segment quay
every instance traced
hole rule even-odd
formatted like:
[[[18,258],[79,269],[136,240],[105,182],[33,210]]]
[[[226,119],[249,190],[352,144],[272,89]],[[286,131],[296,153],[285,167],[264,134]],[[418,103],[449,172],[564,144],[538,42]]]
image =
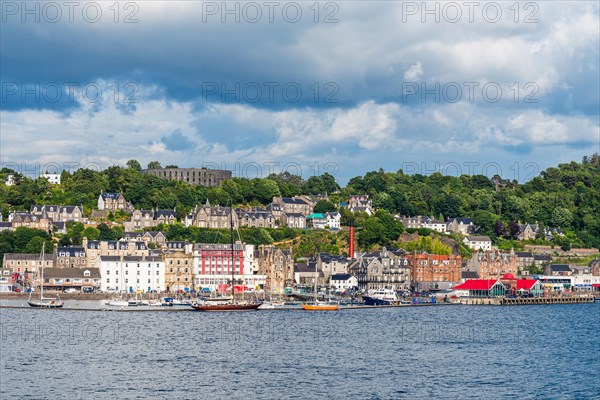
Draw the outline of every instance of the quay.
[[[594,296],[564,297],[556,296],[558,297],[543,297],[521,298],[497,297],[499,298],[463,298],[453,299],[456,304],[467,305],[493,305],[498,306],[521,305],[539,305],[562,304],[577,304],[594,303]]]

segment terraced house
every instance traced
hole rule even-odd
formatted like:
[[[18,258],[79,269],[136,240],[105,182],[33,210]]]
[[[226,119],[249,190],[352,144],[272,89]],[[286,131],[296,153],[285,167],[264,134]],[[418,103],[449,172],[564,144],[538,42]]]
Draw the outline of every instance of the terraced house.
[[[99,196],[97,204],[97,208],[100,210],[104,210],[113,211],[119,210],[128,211],[133,209],[133,205],[126,200],[122,193],[118,193],[102,192]]]
[[[357,282],[359,290],[375,290],[379,289],[402,290],[409,290],[411,286],[411,264],[403,249],[388,249],[383,247],[381,251],[376,251],[363,254],[358,257],[349,267],[350,273],[357,278]]]

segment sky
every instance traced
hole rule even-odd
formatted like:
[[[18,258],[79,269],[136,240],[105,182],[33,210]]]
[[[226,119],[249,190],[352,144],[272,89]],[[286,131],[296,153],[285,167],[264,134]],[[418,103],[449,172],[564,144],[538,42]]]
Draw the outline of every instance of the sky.
[[[0,2],[0,164],[24,172],[86,167],[100,169],[137,159],[143,166],[154,159],[164,165],[230,169],[235,175],[253,178],[286,171],[307,177],[329,172],[343,185],[351,178],[381,168],[390,172],[499,175],[524,182],[549,167],[600,151],[600,18],[598,1],[474,2],[346,1],[246,2],[152,1],[124,2]]]

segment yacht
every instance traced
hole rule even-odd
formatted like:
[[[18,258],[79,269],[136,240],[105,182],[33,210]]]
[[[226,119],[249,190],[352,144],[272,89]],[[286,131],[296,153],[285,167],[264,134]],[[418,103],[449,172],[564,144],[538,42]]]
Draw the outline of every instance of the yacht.
[[[400,303],[400,299],[395,291],[390,289],[379,289],[375,290],[369,291],[367,295],[362,296],[366,306],[398,305]]]

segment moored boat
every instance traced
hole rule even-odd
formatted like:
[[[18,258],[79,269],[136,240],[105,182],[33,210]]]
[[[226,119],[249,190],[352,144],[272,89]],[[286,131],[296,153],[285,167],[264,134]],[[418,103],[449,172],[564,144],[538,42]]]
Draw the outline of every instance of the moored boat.
[[[362,298],[367,306],[376,306],[393,305],[397,305],[400,303],[400,299],[395,291],[388,289],[376,289],[378,290],[369,291],[367,295],[362,297]]]
[[[64,306],[64,302],[60,300],[60,297],[52,298],[44,297],[44,269],[45,247],[45,243],[43,243],[40,258],[41,271],[40,286],[40,300],[33,300],[31,299],[33,291],[30,293],[29,298],[27,302],[30,307],[37,308],[61,308]]]

